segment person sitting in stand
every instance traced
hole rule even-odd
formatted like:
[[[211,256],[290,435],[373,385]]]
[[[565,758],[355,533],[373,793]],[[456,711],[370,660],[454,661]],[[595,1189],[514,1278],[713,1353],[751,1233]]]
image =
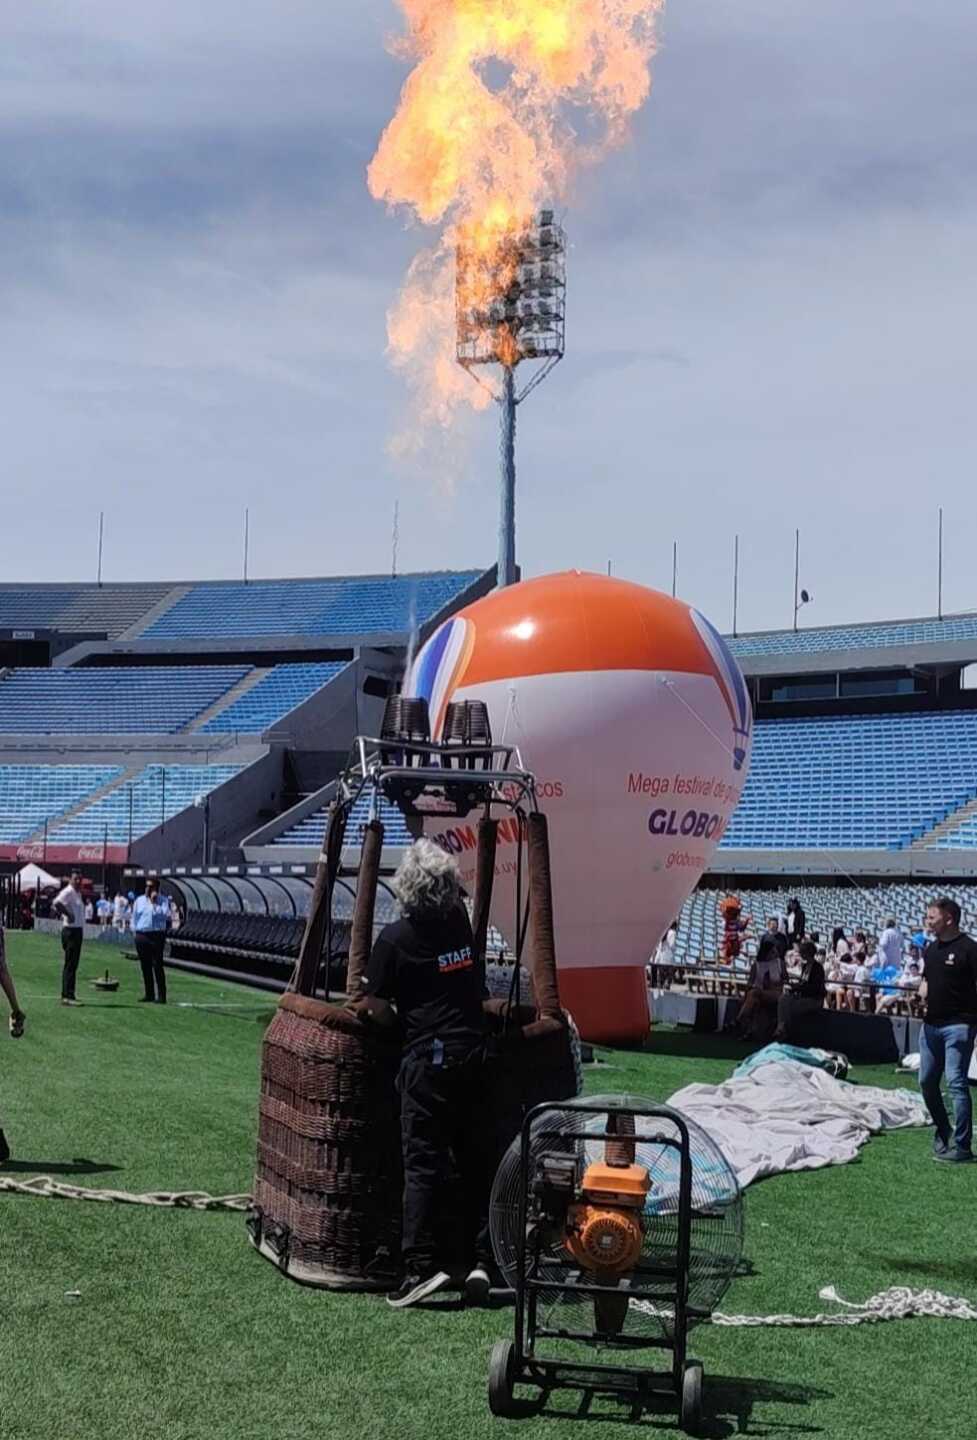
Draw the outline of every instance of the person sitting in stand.
[[[826,990],[827,994],[826,1003],[828,1009],[840,1009],[844,1007],[845,985],[845,970],[841,959],[837,956],[832,956],[827,963],[826,976]]]
[[[816,946],[810,941],[803,941],[800,946],[802,966],[799,978],[781,997],[778,1003],[778,1025],[773,1037],[775,1041],[789,1040],[792,1027],[801,1016],[823,1008],[826,992],[824,968],[817,956]]]
[[[364,978],[364,997],[352,1008],[378,1024],[399,1022],[405,1044],[398,1078],[404,1176],[402,1241],[403,1281],[386,1299],[394,1309],[410,1306],[453,1283],[441,1213],[454,1169],[461,1179],[467,1298],[477,1301],[487,1299],[490,1282],[491,1248],[488,1231],[488,1202],[498,1156],[485,1067],[486,1036],[483,1003],[486,993],[483,957],[477,955],[455,860],[430,841],[421,839],[408,848],[393,881],[403,918],[383,928],[375,943]]]
[[[919,990],[921,978],[919,966],[916,961],[910,961],[895,981],[895,987],[888,989],[877,1001],[877,1013],[887,1013],[901,1003],[908,1003]]]
[[[863,951],[853,970],[849,992],[849,1008],[855,1012],[871,1010],[871,990],[872,972],[867,962],[867,956]]]
[[[756,1034],[764,1011],[768,1021],[773,1018],[787,978],[785,962],[786,936],[780,931],[777,919],[772,916],[767,922],[767,928],[760,940],[756,957],[751,965],[747,981],[747,993],[737,1017],[736,1028],[741,1038],[763,1038]]]

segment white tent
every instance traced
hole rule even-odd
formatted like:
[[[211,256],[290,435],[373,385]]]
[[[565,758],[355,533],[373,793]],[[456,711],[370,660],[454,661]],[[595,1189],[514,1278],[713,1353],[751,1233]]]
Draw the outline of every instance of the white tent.
[[[32,862],[26,865],[18,872],[21,890],[44,888],[53,886],[60,888],[60,881],[55,877],[51,875]]]

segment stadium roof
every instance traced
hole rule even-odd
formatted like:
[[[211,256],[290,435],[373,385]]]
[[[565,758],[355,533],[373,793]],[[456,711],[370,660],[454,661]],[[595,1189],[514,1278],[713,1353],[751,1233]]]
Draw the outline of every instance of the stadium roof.
[[[764,631],[725,637],[730,648],[746,674],[782,674],[820,670],[966,664],[977,660],[977,612],[947,616],[788,630]]]

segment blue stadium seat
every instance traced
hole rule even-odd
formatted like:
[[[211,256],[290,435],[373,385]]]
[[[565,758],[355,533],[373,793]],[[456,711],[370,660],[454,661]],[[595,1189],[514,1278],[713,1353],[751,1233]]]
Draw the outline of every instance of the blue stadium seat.
[[[796,654],[800,657],[823,652],[977,640],[977,613],[949,618],[817,628],[809,630],[765,632],[751,635],[725,636],[726,643],[737,658]]]
[[[107,765],[56,765],[0,764],[0,843],[10,844],[23,842],[42,830],[45,823],[59,817],[82,802],[86,796],[119,778],[124,772],[123,767]]]
[[[318,663],[278,665],[251,689],[200,727],[202,733],[261,733],[313,695],[345,668],[345,662],[324,662]]]
[[[977,711],[773,720],[756,723],[750,775],[740,802],[719,849],[898,849],[907,847],[977,794]]]
[[[306,817],[274,839],[274,845],[321,848],[324,841],[328,810],[324,808]],[[413,838],[408,831],[402,812],[387,802],[381,801],[379,817],[385,826],[384,846],[403,846],[411,844]],[[347,843],[359,844],[362,840],[364,827],[369,819],[370,804],[369,797],[364,794],[354,805],[347,827],[346,836]]]
[[[481,577],[482,572],[474,570],[397,576],[351,577],[298,580],[198,584],[144,631],[147,639],[339,635],[378,632],[405,633],[441,610]]]
[[[10,734],[177,733],[250,673],[250,665],[201,666],[164,666],[63,669],[15,669],[0,681],[0,733]]]
[[[135,584],[26,586],[0,585],[0,628],[50,629],[71,633],[104,634],[112,640],[135,625],[168,595],[174,587],[164,582]]]
[[[76,844],[100,843],[106,837],[110,843],[125,843],[150,831],[192,805],[197,797],[205,795],[237,774],[241,766],[213,764],[209,765],[151,765],[142,770],[132,781],[119,785],[61,825],[50,830],[48,839],[53,843]]]

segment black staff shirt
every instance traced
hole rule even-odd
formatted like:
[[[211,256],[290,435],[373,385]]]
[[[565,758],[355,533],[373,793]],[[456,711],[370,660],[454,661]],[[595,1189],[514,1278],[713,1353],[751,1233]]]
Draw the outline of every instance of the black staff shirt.
[[[482,1002],[486,995],[484,962],[476,957],[471,924],[466,910],[460,905],[428,919],[404,918],[384,928],[376,941],[365,973],[364,994],[393,1002],[404,1031],[405,1050],[439,1038],[448,1046],[468,1046],[482,1037],[484,1026]]]
[[[933,941],[925,949],[923,973],[927,988],[926,1007],[926,1023],[938,1026],[962,1024],[977,1026],[977,941],[961,932],[953,940]]]

